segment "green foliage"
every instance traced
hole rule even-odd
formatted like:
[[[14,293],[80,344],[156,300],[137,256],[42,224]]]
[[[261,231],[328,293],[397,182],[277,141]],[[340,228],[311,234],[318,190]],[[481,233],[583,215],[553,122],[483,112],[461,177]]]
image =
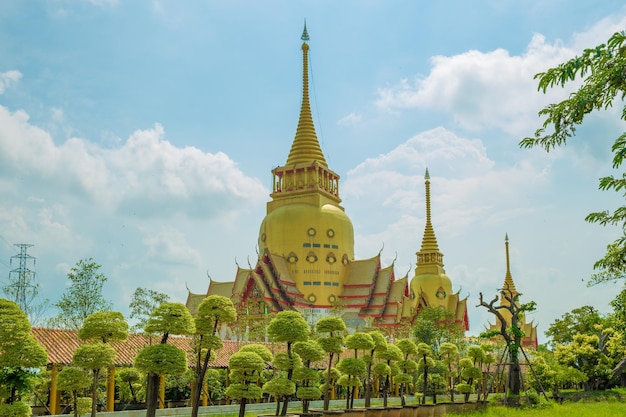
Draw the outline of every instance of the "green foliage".
[[[245,399],[248,400],[255,400],[261,398],[263,393],[260,387],[252,384],[246,384],[234,383],[229,386],[226,390],[225,395],[231,398],[239,400]]]
[[[376,375],[383,376],[391,375],[391,368],[387,363],[383,362],[377,362],[373,367],[373,371]]]
[[[231,323],[237,319],[237,312],[230,298],[217,295],[212,295],[207,297],[200,303],[195,320],[196,332],[198,334],[205,334],[212,335],[216,332],[218,323]]]
[[[282,397],[294,394],[296,391],[296,384],[292,381],[283,376],[278,376],[263,384],[262,391],[276,397]]]
[[[5,299],[0,299],[0,368],[4,367],[11,368],[34,368],[44,366],[47,362],[47,354],[44,348],[39,344],[31,333],[31,327],[27,316],[15,302]]]
[[[600,344],[601,338],[597,335],[592,335],[576,334],[572,343],[565,345],[557,345],[554,354],[555,358],[560,364],[574,368],[585,374],[587,381],[585,387],[587,390],[592,389],[596,389],[610,378],[613,364],[611,360],[605,353],[603,348]]]
[[[303,361],[308,363],[315,362],[322,360],[325,356],[325,352],[317,341],[308,340],[304,341],[296,342],[293,346],[293,350]]]
[[[366,365],[363,360],[356,358],[342,358],[337,365],[337,369],[343,374],[350,376],[363,376],[366,372]]]
[[[275,342],[282,342],[293,343],[299,341],[304,341],[308,339],[311,330],[309,324],[299,312],[293,311],[280,311],[269,323],[267,331],[271,340]]]
[[[376,346],[374,341],[372,337],[369,333],[360,332],[356,332],[346,337],[345,343],[346,348],[357,351],[358,350],[368,350],[372,349]]]
[[[325,352],[338,354],[343,352],[343,343],[344,339],[343,336],[326,336],[328,337],[319,338],[318,343],[322,348]]]
[[[91,384],[92,380],[87,370],[74,366],[67,367],[65,367],[58,373],[57,388],[62,391],[74,392],[86,388]]]
[[[133,294],[129,307],[130,311],[129,318],[137,321],[130,329],[134,332],[139,332],[143,331],[152,312],[160,305],[169,301],[169,295],[156,291],[144,288],[138,287]]]
[[[158,344],[145,347],[136,355],[134,366],[138,369],[146,373],[161,375],[179,375],[185,372],[187,368],[187,364],[185,352],[175,346],[167,344]]]
[[[92,407],[92,398],[86,397],[79,397],[77,400],[77,414],[79,415],[88,414],[90,411]]]
[[[238,352],[251,352],[255,353],[261,357],[265,362],[270,362],[273,360],[273,356],[269,349],[265,345],[259,344],[249,344],[242,347]]]
[[[83,340],[91,341],[95,340],[104,343],[122,341],[128,339],[128,325],[123,316],[120,312],[106,311],[93,313],[84,320],[83,325],[78,332],[78,336]]]
[[[299,399],[304,400],[317,400],[321,398],[322,394],[321,390],[319,388],[315,387],[299,387],[297,390],[296,394]]]
[[[403,359],[402,351],[396,346],[392,344],[387,344],[387,349],[375,352],[375,358],[380,359],[386,361],[398,361]]]
[[[245,352],[239,351],[231,356],[229,360],[229,367],[231,370],[231,380],[236,382],[249,381],[265,367],[265,361],[257,353],[251,352]]]
[[[315,327],[317,333],[328,333],[332,335],[342,335],[347,332],[347,328],[343,319],[339,317],[335,316],[327,316],[319,319],[316,324]]]
[[[299,355],[292,353],[291,357],[285,352],[278,352],[274,357],[273,363],[276,368],[280,370],[284,370],[286,371],[295,369],[302,366],[302,361]]]
[[[456,385],[456,388],[459,393],[465,394],[473,392],[473,388],[472,385],[465,383],[461,383]]]
[[[91,258],[79,260],[76,265],[71,268],[67,275],[70,285],[62,295],[61,298],[55,305],[60,311],[58,315],[50,320],[53,327],[58,327],[77,330],[81,328],[85,319],[94,313],[101,311],[109,311],[111,308],[111,302],[107,301],[102,294],[103,285],[107,280],[106,276],[99,272],[101,265],[98,264]]]
[[[420,311],[413,328],[413,335],[418,342],[425,343],[434,347],[435,351],[438,351],[440,345],[444,342],[448,342],[455,343],[462,338],[463,334],[462,327],[457,324],[453,313],[444,308],[434,307],[426,307]]]
[[[97,370],[109,367],[113,365],[116,354],[115,350],[109,345],[102,343],[95,343],[93,344],[83,344],[77,348],[73,356],[73,362],[75,365],[84,369],[93,370]]]
[[[545,333],[550,339],[550,345],[554,347],[559,344],[566,344],[572,342],[575,334],[597,334],[596,326],[605,322],[596,308],[592,306],[582,306],[564,314],[553,322]]]
[[[32,412],[31,407],[27,404],[21,401],[17,401],[11,404],[0,404],[0,417],[27,417],[31,416]]]
[[[558,103],[549,105],[540,111],[538,115],[546,117],[542,127],[535,132],[534,136],[525,138],[519,144],[526,148],[539,146],[548,151],[558,146],[564,145],[570,137],[574,136],[578,125],[582,124],[586,116],[595,111],[609,108],[615,103],[623,104],[623,100],[626,94],[626,80],[623,75],[626,67],[626,32],[617,32],[611,36],[606,44],[601,44],[594,48],[585,49],[581,55],[535,76],[539,81],[538,88],[545,93],[547,89],[568,84],[579,78],[584,78],[582,85],[566,99]],[[608,245],[606,255],[594,264],[595,273],[590,277],[589,285],[623,279],[626,275],[626,234]],[[588,214],[585,220],[605,226],[612,225],[620,227],[626,232],[626,206],[622,206],[611,212],[607,210]],[[624,194],[626,187],[626,172],[619,176],[609,176],[601,178],[599,188],[604,191],[609,190]],[[622,133],[614,142],[612,148],[614,169],[620,168],[626,156],[626,133]],[[626,106],[621,111],[621,119],[626,121]]]
[[[318,371],[314,369],[303,367],[294,370],[293,379],[297,381],[314,381],[318,380]]]
[[[181,303],[168,302],[162,304],[153,311],[147,322],[145,329],[146,333],[157,334],[188,335],[194,334],[195,330],[194,322],[192,317],[185,305]]]

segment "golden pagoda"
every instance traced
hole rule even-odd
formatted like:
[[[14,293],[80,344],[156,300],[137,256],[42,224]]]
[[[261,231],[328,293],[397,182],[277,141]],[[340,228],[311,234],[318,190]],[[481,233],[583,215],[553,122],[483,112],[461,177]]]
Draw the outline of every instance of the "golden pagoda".
[[[469,330],[469,321],[467,311],[466,298],[461,299],[459,292],[453,294],[451,280],[446,274],[443,261],[443,254],[439,249],[431,218],[430,177],[428,169],[425,171],[425,186],[426,222],[420,251],[416,253],[416,268],[411,284],[411,290],[410,295],[412,300],[411,305],[413,311],[418,314],[423,307],[436,307],[443,308],[451,312],[455,320],[465,331]]]
[[[341,315],[349,326],[354,329],[364,326],[387,328],[390,332],[412,320],[416,313],[409,295],[408,273],[403,277],[396,279],[393,264],[385,267],[381,266],[381,254],[362,260],[354,260],[354,231],[351,221],[340,204],[339,175],[329,168],[317,138],[309,104],[308,69],[309,38],[305,23],[302,38],[303,85],[300,113],[296,131],[286,163],[272,170],[272,189],[264,218],[259,229],[257,262],[246,269],[238,266],[234,281],[226,283],[211,281],[206,294],[188,294],[187,306],[193,314],[204,297],[214,294],[229,296],[241,312],[261,318],[265,315],[284,310],[296,310],[312,320],[333,312]],[[446,304],[466,318],[465,301],[461,302],[462,308],[450,300],[458,299],[458,294],[452,294],[450,279],[445,275]],[[429,267],[424,262],[418,264],[421,280],[416,289],[424,288],[426,292],[416,291],[425,299],[430,299],[430,286],[424,273]],[[436,240],[430,222],[430,198],[428,194],[427,221],[428,237]],[[421,253],[430,249],[430,243],[424,243]],[[439,272],[435,264],[435,275]]]
[[[520,295],[515,286],[510,269],[509,244],[508,234],[505,234],[505,244],[506,270],[504,282],[500,292],[500,306],[511,306],[509,299],[515,302]],[[521,316],[517,324],[519,328],[523,331],[525,335],[522,340],[522,347],[538,347],[537,330],[536,325],[532,322],[526,322],[525,314],[521,313]],[[506,307],[498,310],[506,322],[506,328],[510,327],[511,323],[511,313]],[[499,331],[501,328],[501,322],[499,318],[496,318],[496,323],[490,325],[488,331],[494,330]]]

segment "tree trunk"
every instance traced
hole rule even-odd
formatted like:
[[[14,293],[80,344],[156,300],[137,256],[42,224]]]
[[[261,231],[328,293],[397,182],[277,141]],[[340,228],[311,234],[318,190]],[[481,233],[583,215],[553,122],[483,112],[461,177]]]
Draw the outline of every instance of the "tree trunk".
[[[246,398],[242,398],[240,402],[240,406],[239,413],[238,417],[245,417],[245,411],[247,399]]]
[[[93,376],[94,378],[92,388],[92,402],[91,413],[91,417],[95,417],[96,416],[97,408],[97,385],[99,374],[99,369],[94,369],[93,372]]]
[[[329,356],[329,360],[326,379],[324,398],[324,405],[323,407],[325,411],[329,410],[330,392],[331,383],[330,379],[332,365],[332,361],[334,354],[330,352]]]
[[[283,408],[281,412],[281,416],[285,416],[287,413],[288,406],[289,400],[289,396],[287,395],[284,400]],[[287,344],[287,353],[290,360],[292,359],[291,347],[291,343],[289,341]],[[293,370],[291,367],[288,371],[287,375],[287,379],[291,382],[293,374]]]
[[[77,390],[73,390],[72,393],[73,411],[73,413],[74,417],[78,417],[78,410],[77,406],[78,402],[78,394]]]
[[[148,374],[147,380],[146,395],[146,417],[155,417],[158,403],[158,397],[159,383],[160,379],[158,374]]]
[[[202,393],[204,377],[205,377],[208,364],[210,358],[211,350],[208,350],[204,358],[203,362],[197,372],[196,378],[194,382],[194,389],[192,392],[191,404],[192,408],[191,417],[198,417],[199,408],[200,402],[200,398]]]
[[[365,408],[366,408],[370,407],[371,403],[371,387],[372,383],[371,378],[371,369],[372,365],[371,360],[367,367],[367,375],[365,391],[365,399],[364,404]],[[371,356],[373,359],[374,355],[374,351],[372,351]]]

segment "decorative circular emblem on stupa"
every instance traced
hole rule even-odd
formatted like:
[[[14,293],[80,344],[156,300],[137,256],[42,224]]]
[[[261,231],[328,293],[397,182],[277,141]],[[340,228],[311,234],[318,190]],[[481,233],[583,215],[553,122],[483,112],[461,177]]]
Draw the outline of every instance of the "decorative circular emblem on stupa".
[[[435,295],[438,299],[443,299],[446,297],[446,293],[444,289],[440,286],[436,292]]]
[[[315,295],[311,293],[307,297],[307,301],[311,303],[314,303],[316,300],[317,299]]]
[[[316,262],[318,259],[317,255],[314,252],[310,251],[306,258],[307,262],[312,263]]]
[[[342,257],[342,263],[345,267],[346,266],[349,264],[349,259],[347,254],[344,254]]]
[[[329,238],[333,238],[335,235],[335,233],[333,229],[328,229],[326,233]]]
[[[312,227],[307,230],[307,235],[312,237],[316,235],[316,229]]]
[[[327,255],[326,260],[329,264],[334,264],[337,260],[334,254],[332,252]]]
[[[266,234],[264,233],[262,233],[261,236],[261,241],[264,242],[265,242],[266,238]]]
[[[332,294],[328,296],[328,299],[329,303],[334,304],[337,300],[336,296],[333,294]]]
[[[291,263],[295,263],[299,260],[298,259],[297,255],[293,252],[292,252],[288,255],[287,260],[287,262]]]

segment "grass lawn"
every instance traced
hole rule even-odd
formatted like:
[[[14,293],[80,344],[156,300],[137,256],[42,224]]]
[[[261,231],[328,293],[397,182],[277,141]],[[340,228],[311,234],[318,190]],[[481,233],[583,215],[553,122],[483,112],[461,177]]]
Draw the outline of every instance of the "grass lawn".
[[[491,406],[483,411],[459,414],[448,413],[447,416],[484,417],[556,417],[562,416],[571,417],[599,417],[626,416],[626,403],[608,401],[610,402],[583,402],[546,405],[540,408],[528,408],[516,409],[499,406]]]

